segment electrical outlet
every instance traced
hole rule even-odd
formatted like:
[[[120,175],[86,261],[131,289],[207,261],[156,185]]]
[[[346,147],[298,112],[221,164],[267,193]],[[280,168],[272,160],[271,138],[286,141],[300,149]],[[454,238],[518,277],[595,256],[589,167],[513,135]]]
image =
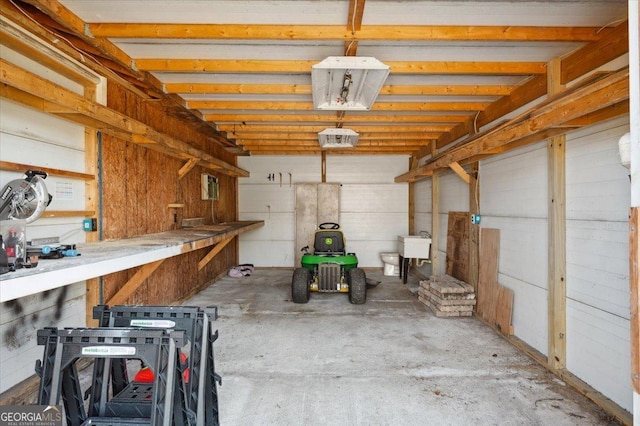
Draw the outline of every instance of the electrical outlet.
[[[478,214],[472,214],[471,219],[471,223],[474,224],[480,224],[481,218],[482,217]]]
[[[83,222],[83,230],[86,232],[93,232],[97,231],[97,219],[93,218],[89,219],[84,219]]]

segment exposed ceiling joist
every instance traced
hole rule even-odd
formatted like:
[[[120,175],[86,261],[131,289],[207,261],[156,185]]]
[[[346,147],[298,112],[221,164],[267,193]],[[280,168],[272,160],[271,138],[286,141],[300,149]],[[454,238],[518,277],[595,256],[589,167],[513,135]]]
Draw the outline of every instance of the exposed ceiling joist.
[[[234,24],[172,24],[138,23],[89,23],[89,33],[95,37],[152,39],[156,38],[171,39],[274,40],[290,40],[379,41],[383,40],[402,41],[500,41],[543,42],[577,41],[585,42],[598,40],[602,28],[584,27],[553,27],[507,26],[405,25],[358,25],[363,20],[361,11],[355,30],[351,29],[351,10],[346,26],[340,25],[270,25],[258,24],[254,25]]]
[[[189,9],[193,3],[165,2],[160,9],[156,0],[128,0],[126,11],[115,9],[106,2],[85,2],[78,0],[0,0],[4,15],[57,46],[76,59],[87,58],[91,68],[151,99],[159,99],[168,114],[181,117],[238,155],[299,152],[318,153],[291,144],[267,151],[264,146],[244,145],[239,132],[270,132],[260,139],[273,140],[280,134],[315,133],[318,127],[351,127],[362,133],[382,133],[366,126],[406,126],[399,139],[416,131],[438,135],[436,146],[445,153],[455,142],[503,119],[528,103],[542,100],[547,94],[547,62],[562,57],[562,85],[624,55],[627,48],[626,22],[619,23],[627,9],[611,1],[592,9],[579,2],[558,2],[563,20],[536,16],[527,2],[509,2],[509,14],[500,14],[506,4],[497,1],[463,16],[470,6],[469,2],[448,2],[429,9],[435,14],[425,14],[418,24],[400,11],[384,14],[376,13],[385,1],[349,0],[325,14],[302,14],[304,1],[282,13],[270,13],[281,7],[257,0],[248,0],[246,10],[237,14],[237,2],[221,0],[214,13],[206,8]],[[374,56],[391,67],[391,74],[370,112],[320,112],[311,107],[310,67],[327,56],[342,55]],[[623,101],[558,125],[568,130],[629,112]],[[430,146],[417,143],[409,154],[417,158],[431,155]],[[74,114],[61,105],[33,99],[57,114]],[[379,153],[407,153],[389,141],[388,147],[379,146]],[[406,3],[426,11],[429,0]],[[181,7],[169,13],[163,8],[169,4]],[[423,127],[432,125],[444,127],[430,132]],[[363,153],[358,146],[350,153]],[[59,43],[62,37],[73,44]],[[585,0],[589,6],[596,0]]]

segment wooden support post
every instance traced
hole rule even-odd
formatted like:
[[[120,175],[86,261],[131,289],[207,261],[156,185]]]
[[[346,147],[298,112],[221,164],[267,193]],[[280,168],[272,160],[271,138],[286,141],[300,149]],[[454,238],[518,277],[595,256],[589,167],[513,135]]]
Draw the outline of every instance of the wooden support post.
[[[471,223],[470,227],[468,247],[469,254],[468,267],[468,274],[469,284],[473,286],[476,291],[478,287],[479,267],[479,237],[480,225]],[[469,186],[469,210],[471,215],[479,214],[480,197],[479,188],[479,164],[476,162],[469,165],[469,175],[470,179]]]
[[[639,316],[640,304],[640,7],[637,1],[629,1],[629,28],[630,100],[630,138],[631,162],[630,166],[631,180],[631,205],[629,243],[630,261],[630,285],[631,293],[630,298],[631,316],[630,320],[631,330],[631,368],[633,391],[633,414],[636,419],[640,417],[640,320]]]
[[[88,211],[93,211],[95,216],[99,209],[99,199],[100,197],[98,185],[98,144],[97,133],[95,129],[87,127],[85,130],[85,171],[88,175],[92,175],[94,178],[90,180],[85,180],[85,206]],[[86,295],[86,325],[89,327],[98,325],[97,320],[93,319],[93,307],[103,302],[102,297],[100,284],[101,282],[100,278],[94,278],[85,281]],[[90,87],[85,87],[84,96],[92,101],[96,101],[97,97],[97,89],[94,85]],[[86,242],[94,242],[99,241],[100,235],[98,232],[87,232],[85,235]],[[102,225],[98,222],[98,229]],[[96,219],[100,221],[99,215]]]
[[[114,305],[123,304],[148,277],[163,263],[165,259],[161,259],[141,266],[131,279],[125,283],[111,299],[106,303],[109,305]]]
[[[205,257],[200,260],[198,264],[198,270],[202,270],[225,246],[232,241],[234,237],[230,237],[224,240],[223,240],[213,247]]]
[[[566,364],[566,223],[566,190],[565,186],[566,176],[565,151],[566,139],[564,135],[549,138],[548,149],[548,184],[549,192],[548,223],[548,362],[551,370],[559,370],[565,368]],[[554,59],[548,65],[548,95],[559,93],[563,88],[560,84],[560,59]]]
[[[440,266],[440,259],[438,247],[439,245],[439,177],[437,172],[434,172],[431,178],[432,180],[432,190],[431,194],[432,198],[432,224],[431,228],[432,242],[431,248],[432,274],[435,275],[440,274],[440,271],[444,271],[445,268]],[[432,141],[432,156],[436,155],[438,151],[436,147],[436,143]]]
[[[415,182],[409,182],[408,185],[408,231],[409,235],[415,235]],[[409,169],[411,170],[417,168],[418,160],[416,156],[412,155],[409,160]]]
[[[631,333],[631,362],[632,384],[635,393],[640,393],[640,319],[639,315],[640,299],[640,250],[639,246],[640,242],[640,207],[632,207],[630,212],[629,233],[630,263],[630,301],[631,315],[630,319]]]
[[[326,151],[322,151],[321,154],[321,181],[322,183],[326,183]]]

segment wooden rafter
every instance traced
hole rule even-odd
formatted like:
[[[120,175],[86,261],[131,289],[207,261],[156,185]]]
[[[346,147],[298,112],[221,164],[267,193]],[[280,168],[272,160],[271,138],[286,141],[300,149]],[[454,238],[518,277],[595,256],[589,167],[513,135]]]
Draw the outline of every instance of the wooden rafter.
[[[309,125],[305,126],[299,125],[292,125],[284,126],[280,125],[248,124],[243,125],[228,124],[224,125],[219,125],[218,130],[233,134],[252,133],[281,132],[303,132],[316,133],[324,130],[327,126],[317,125]],[[447,132],[452,127],[449,125],[434,125],[389,123],[384,125],[360,125],[350,126],[355,132],[388,133],[392,133],[396,134],[418,132]]]
[[[163,86],[168,93],[201,94],[292,94],[307,95],[311,94],[311,85],[295,84],[250,84],[240,83],[236,84],[190,83],[168,83]],[[506,85],[394,85],[386,85],[380,91],[380,95],[431,95],[442,96],[446,95],[457,96],[501,96],[508,95],[514,87]]]
[[[170,58],[140,58],[135,60],[135,65],[138,69],[155,72],[206,72],[229,73],[310,73],[312,66],[319,61],[307,60],[268,60],[222,59],[192,59]],[[469,62],[459,61],[453,62],[431,61],[385,61],[393,74],[436,74],[519,75],[542,74],[546,73],[546,64],[542,62]]]
[[[0,0],[0,8],[3,14],[17,24],[30,31],[98,73],[116,81],[128,89],[145,98],[159,100],[168,114],[186,121],[220,145],[227,146],[232,144],[216,131],[213,127],[196,113],[185,108],[181,99],[164,93],[161,82],[150,73],[137,69],[129,56],[112,42],[104,38],[95,38],[86,34],[86,23],[57,0],[24,0],[20,2],[9,0]]]
[[[336,122],[336,116],[329,113],[323,114],[267,114],[245,113],[212,113],[203,115],[205,119],[211,121],[219,123],[250,123],[248,122],[260,123],[271,122],[269,123],[288,122],[294,123],[305,122],[320,122],[331,123]],[[467,122],[471,116],[469,113],[458,115],[445,114],[443,115],[403,115],[396,113],[389,113],[383,114],[373,111],[363,115],[357,115],[353,114],[345,116],[338,121],[345,123],[453,123]]]
[[[282,101],[205,101],[188,101],[188,107],[193,109],[216,110],[267,110],[271,111],[278,110],[313,111],[315,106],[310,102]],[[489,102],[381,102],[377,102],[372,106],[371,111],[476,111],[483,110],[489,106]]]
[[[258,39],[275,40],[376,40],[409,41],[423,40],[438,41],[492,41],[551,42],[574,41],[585,42],[598,40],[603,32],[599,28],[587,27],[544,27],[522,26],[467,26],[373,25],[361,26],[361,15],[356,20],[355,35],[351,28],[351,21],[346,26],[340,25],[255,25],[233,24],[163,24],[141,23],[89,23],[89,33],[95,37],[118,38],[148,38],[201,39],[229,39],[252,40]],[[352,0],[351,4],[355,3],[362,4],[363,0]],[[362,8],[356,8],[356,16]],[[353,16],[351,9],[348,20]]]

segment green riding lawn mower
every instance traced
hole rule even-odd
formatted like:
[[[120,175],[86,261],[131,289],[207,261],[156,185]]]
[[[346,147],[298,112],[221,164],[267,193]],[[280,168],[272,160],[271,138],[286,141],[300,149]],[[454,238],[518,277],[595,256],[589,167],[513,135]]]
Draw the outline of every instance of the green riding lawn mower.
[[[326,222],[319,225],[319,229],[315,233],[313,254],[309,254],[309,246],[302,249],[305,253],[301,260],[301,266],[294,270],[292,282],[292,300],[296,303],[307,303],[310,297],[310,292],[339,293],[349,293],[349,299],[352,304],[364,304],[366,300],[367,282],[364,270],[358,267],[358,260],[355,253],[345,253],[345,239],[338,223]]]

